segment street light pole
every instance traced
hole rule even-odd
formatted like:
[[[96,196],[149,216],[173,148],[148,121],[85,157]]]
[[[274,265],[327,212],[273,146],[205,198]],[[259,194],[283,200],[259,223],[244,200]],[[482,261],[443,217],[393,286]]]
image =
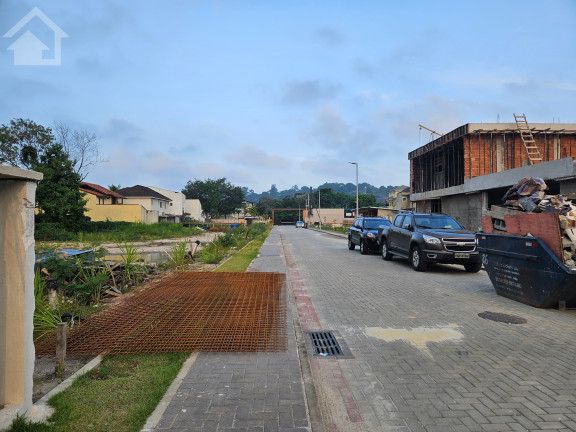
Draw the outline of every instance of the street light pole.
[[[359,215],[358,193],[358,163],[356,162],[348,162],[356,166],[356,210],[355,217],[357,218]]]
[[[320,212],[321,205],[320,200],[321,197],[320,192],[320,188],[318,191],[318,209],[319,223],[319,227],[320,231],[322,228],[322,224]]]

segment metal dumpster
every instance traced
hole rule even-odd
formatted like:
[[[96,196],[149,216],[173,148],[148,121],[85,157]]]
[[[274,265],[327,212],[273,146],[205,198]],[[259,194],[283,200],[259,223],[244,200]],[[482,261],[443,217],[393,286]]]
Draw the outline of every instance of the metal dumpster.
[[[566,267],[539,238],[535,237],[500,234],[477,233],[478,249],[482,257],[482,261],[497,294],[540,308],[556,307],[562,300],[568,307],[576,305],[576,270]]]

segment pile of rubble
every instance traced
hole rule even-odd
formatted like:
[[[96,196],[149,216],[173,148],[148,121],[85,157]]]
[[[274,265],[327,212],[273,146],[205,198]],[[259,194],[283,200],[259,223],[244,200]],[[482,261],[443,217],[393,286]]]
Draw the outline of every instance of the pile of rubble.
[[[563,253],[564,262],[568,267],[576,267],[576,206],[568,199],[562,195],[546,195],[545,192],[548,188],[543,179],[529,177],[521,180],[507,191],[503,198],[504,203],[503,207],[513,210],[530,213],[556,213],[559,215],[560,227],[564,252]]]
[[[514,186],[508,190],[502,199],[505,207],[530,213],[557,213],[564,217],[560,219],[568,221],[569,226],[576,226],[576,207],[562,195],[546,195],[544,191],[548,188],[544,180],[537,178],[524,178]]]

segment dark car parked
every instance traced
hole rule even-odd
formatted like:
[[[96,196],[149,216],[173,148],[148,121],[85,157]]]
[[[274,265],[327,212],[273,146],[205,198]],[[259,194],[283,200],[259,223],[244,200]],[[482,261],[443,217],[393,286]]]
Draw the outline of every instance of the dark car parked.
[[[474,232],[464,229],[454,218],[442,213],[423,213],[401,212],[395,218],[391,225],[380,229],[378,235],[378,241],[383,260],[391,260],[393,256],[408,258],[413,268],[417,271],[425,271],[429,263],[439,263],[462,264],[467,272],[478,272],[482,265],[479,253],[476,248],[476,238]]]
[[[348,246],[349,250],[354,250],[357,244],[359,246],[361,254],[366,254],[370,251],[379,251],[378,238],[378,234],[379,228],[392,224],[386,218],[380,217],[358,217],[349,229],[348,238]]]

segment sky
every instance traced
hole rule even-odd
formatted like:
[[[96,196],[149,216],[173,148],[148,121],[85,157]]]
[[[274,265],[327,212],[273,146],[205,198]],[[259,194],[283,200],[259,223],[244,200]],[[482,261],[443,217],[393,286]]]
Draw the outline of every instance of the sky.
[[[180,191],[188,181],[222,178],[261,194],[275,184],[279,190],[331,182],[355,183],[357,161],[359,181],[381,186],[410,184],[408,153],[435,138],[420,125],[444,134],[466,123],[514,122],[513,114],[525,113],[529,123],[576,123],[576,0],[487,0],[480,2],[447,1],[329,0],[163,0],[84,1],[70,0],[0,0],[0,79],[0,125],[22,117],[48,127],[57,122],[96,134],[104,162],[90,168],[86,181],[107,187],[112,184],[127,187],[139,184]],[[12,44],[28,32],[45,45],[42,60],[32,56],[30,41],[15,48]],[[56,38],[53,28],[37,15],[11,34],[11,30],[35,7],[68,37]],[[40,64],[50,58],[53,64]]]

